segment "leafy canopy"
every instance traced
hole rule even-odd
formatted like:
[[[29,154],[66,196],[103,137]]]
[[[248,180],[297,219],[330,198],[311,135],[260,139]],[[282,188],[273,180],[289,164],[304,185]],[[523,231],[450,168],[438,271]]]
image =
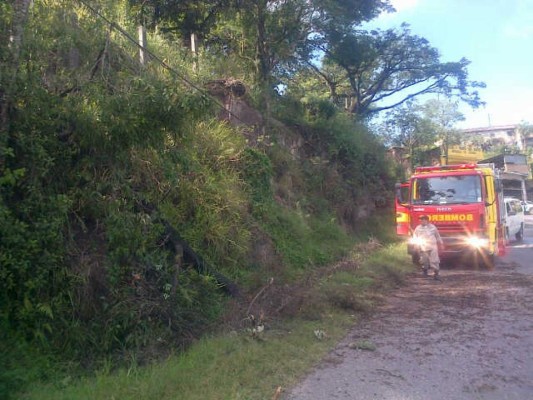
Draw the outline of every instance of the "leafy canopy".
[[[441,62],[438,50],[431,46],[427,40],[411,33],[407,25],[403,24],[400,29],[365,31],[353,31],[331,35],[329,47],[324,48],[323,67],[312,67],[327,86],[333,101],[340,105],[342,101],[351,113],[363,116],[394,108],[418,96],[428,94],[442,94],[448,97],[456,97],[474,107],[483,104],[476,89],[486,87],[483,83],[468,80],[467,66],[471,63],[464,58],[456,62]]]

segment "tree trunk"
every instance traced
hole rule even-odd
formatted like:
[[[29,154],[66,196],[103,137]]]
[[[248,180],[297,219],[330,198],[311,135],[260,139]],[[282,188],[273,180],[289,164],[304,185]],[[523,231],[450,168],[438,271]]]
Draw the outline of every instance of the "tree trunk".
[[[262,0],[257,0],[257,31],[256,54],[256,66],[257,80],[262,84],[268,80],[269,71],[268,64],[268,54],[266,42],[266,1]]]
[[[6,63],[3,67],[4,71],[2,71],[3,75],[10,78],[0,81],[0,170],[3,170],[5,163],[5,150],[7,145],[9,130],[9,109],[12,102],[11,97],[16,80],[20,54],[23,40],[24,29],[28,16],[29,10],[32,4],[32,0],[12,0],[13,12],[13,18],[9,34],[9,39],[7,46],[11,53],[11,62]]]
[[[266,134],[267,126],[270,115],[270,98],[269,77],[270,73],[269,62],[269,58],[267,46],[266,29],[266,13],[267,1],[263,0],[256,0],[257,20],[257,31],[256,54],[256,78],[262,94],[262,105],[264,117],[262,126],[263,134]]]
[[[20,51],[23,39],[24,27],[26,23],[29,9],[32,4],[32,0],[13,0],[13,21],[9,39],[12,54],[13,58],[13,62],[16,64],[20,55]]]

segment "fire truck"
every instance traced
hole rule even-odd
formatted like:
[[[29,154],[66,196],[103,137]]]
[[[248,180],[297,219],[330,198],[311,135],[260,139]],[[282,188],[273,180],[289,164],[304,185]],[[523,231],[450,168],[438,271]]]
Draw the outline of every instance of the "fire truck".
[[[444,247],[439,254],[442,260],[458,257],[466,258],[477,266],[487,268],[493,268],[495,256],[503,255],[505,251],[504,204],[502,185],[498,172],[492,164],[457,164],[451,165],[424,167],[417,167],[408,182],[396,185],[397,234],[410,236],[419,222],[420,215],[428,215],[429,221],[437,227],[444,242]],[[408,242],[408,252],[412,257],[414,263],[419,263],[419,252],[417,244],[412,237]],[[407,219],[407,228],[403,227]]]

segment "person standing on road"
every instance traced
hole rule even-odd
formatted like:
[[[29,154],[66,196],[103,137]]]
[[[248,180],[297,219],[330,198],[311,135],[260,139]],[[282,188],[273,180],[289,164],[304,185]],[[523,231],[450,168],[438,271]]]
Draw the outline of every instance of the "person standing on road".
[[[443,241],[438,231],[437,227],[429,222],[429,217],[423,214],[420,218],[420,224],[415,229],[413,233],[414,238],[420,239],[420,257],[423,267],[423,272],[426,277],[428,274],[428,267],[434,271],[434,279],[440,280],[439,273],[440,265],[439,250],[443,245]]]

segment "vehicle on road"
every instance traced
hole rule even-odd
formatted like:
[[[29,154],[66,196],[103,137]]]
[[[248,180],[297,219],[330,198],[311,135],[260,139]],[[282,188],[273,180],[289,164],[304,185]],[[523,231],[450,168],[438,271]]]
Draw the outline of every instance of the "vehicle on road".
[[[521,203],[524,209],[524,213],[527,214],[531,214],[531,213],[533,210],[533,201],[522,201]]]
[[[509,197],[504,197],[505,209],[504,207],[505,216],[504,220],[506,241],[508,242],[514,238],[519,241],[523,240],[525,222],[524,215],[524,210],[520,200],[515,198]]]
[[[492,164],[458,164],[440,166],[418,167],[408,181],[409,195],[406,196],[400,192],[405,189],[405,184],[397,184],[397,204],[401,204],[403,213],[407,210],[411,233],[418,223],[421,215],[429,215],[429,221],[437,227],[444,242],[444,249],[438,253],[442,259],[457,257],[467,257],[480,267],[493,268],[495,256],[504,254],[506,242],[505,229],[504,200],[502,187],[498,172]],[[419,261],[419,251],[416,243],[408,242],[407,250],[416,265]]]

